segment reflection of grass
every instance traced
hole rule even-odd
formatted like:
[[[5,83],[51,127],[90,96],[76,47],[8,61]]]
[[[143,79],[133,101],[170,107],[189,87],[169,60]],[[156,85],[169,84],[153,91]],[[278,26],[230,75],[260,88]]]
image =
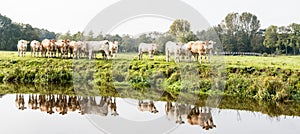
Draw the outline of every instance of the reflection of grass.
[[[252,111],[261,112],[268,115],[272,117],[276,117],[281,115],[296,116],[300,116],[300,105],[296,102],[270,102],[252,99],[245,97],[234,97],[224,96],[221,98],[217,98],[221,96],[216,96],[216,98],[208,98],[208,95],[201,95],[190,93],[182,93],[176,96],[172,96],[167,92],[160,92],[156,90],[147,90],[141,91],[133,89],[129,87],[121,87],[116,90],[109,90],[105,88],[101,89],[99,93],[99,86],[80,83],[82,84],[66,85],[57,85],[53,84],[49,85],[39,85],[29,84],[25,85],[21,84],[0,84],[0,94],[16,93],[19,94],[62,94],[74,96],[111,96],[123,98],[130,98],[140,100],[168,101],[171,101],[184,104],[188,104],[201,106],[205,106],[213,101],[220,101],[219,105],[214,105],[221,109],[231,109]]]
[[[268,101],[279,101],[300,100],[300,56],[264,57],[255,57],[235,56],[226,57],[226,69],[213,69],[218,67],[218,64],[213,66],[206,64],[200,65],[197,63],[183,63],[177,64],[173,62],[165,62],[165,56],[156,56],[154,60],[149,60],[147,55],[144,55],[145,60],[137,61],[137,54],[118,54],[118,59],[106,61],[107,60],[93,60],[91,61],[83,59],[77,60],[54,58],[31,58],[27,52],[27,57],[17,57],[17,52],[0,52],[0,81],[6,82],[25,83],[32,83],[45,85],[50,83],[59,84],[63,84],[74,83],[75,88],[80,90],[83,95],[103,93],[104,94],[111,94],[110,91],[118,90],[118,93],[129,94],[135,92],[152,92],[158,94],[163,94],[166,92],[170,98],[175,98],[179,95],[192,93],[197,94],[202,94],[221,93],[230,96],[238,96]],[[217,80],[222,75],[226,76],[226,83]],[[219,89],[224,86],[224,91],[212,91],[211,88]],[[125,91],[126,87],[133,88],[131,92]],[[221,57],[216,57],[213,62],[222,59]],[[86,83],[94,86],[86,86],[80,83]],[[14,93],[15,91],[10,90],[6,92]],[[84,90],[86,89],[96,89],[94,90]],[[98,54],[98,58],[102,57]]]

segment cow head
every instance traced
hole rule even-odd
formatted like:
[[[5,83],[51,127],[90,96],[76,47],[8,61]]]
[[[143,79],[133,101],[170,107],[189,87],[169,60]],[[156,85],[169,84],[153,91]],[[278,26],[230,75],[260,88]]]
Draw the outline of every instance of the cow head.
[[[117,41],[113,41],[115,42],[109,42],[110,51],[113,53],[117,53],[118,49],[118,46],[119,42]]]

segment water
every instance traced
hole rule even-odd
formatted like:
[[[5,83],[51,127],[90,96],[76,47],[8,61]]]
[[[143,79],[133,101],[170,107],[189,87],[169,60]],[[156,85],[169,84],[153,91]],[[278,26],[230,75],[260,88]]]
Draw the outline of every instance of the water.
[[[176,134],[189,133],[230,133],[237,134],[244,133],[249,134],[258,133],[262,133],[283,134],[281,133],[295,134],[300,132],[300,111],[294,111],[293,115],[288,115],[284,113],[275,113],[269,110],[269,114],[262,110],[258,111],[238,110],[227,108],[211,108],[203,106],[199,107],[192,105],[180,104],[173,102],[156,101],[146,100],[141,101],[128,98],[100,97],[102,96],[90,97],[74,96],[51,94],[52,95],[26,94],[7,94],[0,97],[0,119],[1,133],[19,134],[22,133],[27,134],[39,133],[50,134],[71,133],[75,134],[84,133],[93,134],[106,132],[117,133],[158,133],[162,132]],[[202,125],[195,124],[201,121],[195,119],[201,115]],[[187,119],[188,114],[193,121]],[[174,116],[179,112],[181,116]],[[276,112],[280,110],[273,108]],[[289,111],[289,109],[285,109],[282,111]],[[195,122],[192,126],[190,122]],[[221,103],[220,107],[224,107]],[[168,109],[166,111],[166,104]],[[251,105],[244,103],[245,105]],[[277,108],[281,106],[277,105]]]

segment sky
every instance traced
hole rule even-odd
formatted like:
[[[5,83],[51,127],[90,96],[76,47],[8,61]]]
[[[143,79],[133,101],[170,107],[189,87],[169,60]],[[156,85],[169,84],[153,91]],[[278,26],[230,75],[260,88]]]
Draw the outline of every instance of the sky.
[[[78,31],[83,31],[89,22],[100,12],[120,0],[53,0],[49,1],[43,0],[0,0],[1,5],[0,14],[4,15],[12,19],[14,22],[30,24],[34,27],[43,28],[56,32],[65,33],[69,31],[74,34]],[[288,25],[294,22],[296,23],[300,23],[300,8],[298,7],[300,4],[299,0],[256,0],[185,0],[181,0],[198,11],[209,23],[212,26],[219,24],[225,17],[228,13],[235,12],[241,13],[244,12],[249,12],[257,16],[261,23],[261,28],[265,28],[271,25],[277,25],[279,26]],[[172,22],[172,21],[166,19],[146,17],[144,18],[138,18],[124,22],[110,32],[114,34],[129,34],[134,35],[139,33],[153,30],[161,32],[167,31]]]

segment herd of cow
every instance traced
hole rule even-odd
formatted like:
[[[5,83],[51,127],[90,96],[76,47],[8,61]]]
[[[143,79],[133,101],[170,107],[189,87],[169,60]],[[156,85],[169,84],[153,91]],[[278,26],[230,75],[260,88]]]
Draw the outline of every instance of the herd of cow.
[[[200,56],[200,61],[199,59],[200,65],[202,62],[202,56],[207,60],[206,62],[210,61],[210,56],[212,53],[213,46],[216,42],[209,40],[211,41],[206,40],[208,41],[191,41],[185,44],[179,42],[175,43],[177,42],[168,41],[165,46],[166,60],[168,62],[170,62],[171,58],[171,55],[174,55],[174,61],[177,62],[181,62],[185,61],[186,62],[190,62],[193,55],[195,61],[198,61],[198,60]],[[140,43],[138,50],[139,61],[140,60],[142,59],[142,54],[145,53],[149,53],[150,59],[154,59],[154,54],[157,50],[157,44],[152,44]]]
[[[49,114],[57,113],[63,115],[67,114],[69,112],[78,112],[83,115],[86,114],[90,114],[102,116],[107,116],[109,115],[114,116],[118,116],[119,114],[117,111],[117,103],[115,97],[102,97],[97,102],[97,98],[93,97],[68,96],[68,95],[29,95],[28,100],[28,107],[33,110],[40,110],[41,112],[45,112]],[[216,127],[213,121],[211,110],[211,108],[207,107],[203,107],[193,106],[185,104],[181,104],[173,102],[166,102],[165,107],[165,113],[167,119],[173,121],[178,124],[183,124],[186,119],[188,123],[192,125],[200,125],[202,128],[207,130]],[[155,114],[159,112],[155,105],[154,101],[145,101],[139,100],[137,105],[137,109],[141,112],[149,112]],[[24,95],[20,94],[16,96],[15,102],[17,109],[22,110],[26,109]]]
[[[108,40],[98,41],[81,41],[59,40],[57,41],[53,39],[49,40],[50,39],[45,39],[41,42],[34,40],[30,42],[26,40],[19,40],[17,45],[18,51],[18,56],[25,56],[26,52],[27,46],[30,43],[31,56],[35,57],[39,56],[39,51],[41,57],[56,57],[67,58],[69,57],[74,58],[89,57],[89,59],[96,57],[96,53],[102,52],[103,58],[108,59],[115,56],[118,51],[119,42],[115,41],[113,42]],[[193,55],[194,59],[198,61],[199,56],[200,58],[200,63],[202,63],[202,55],[205,59],[209,60],[215,42],[210,40],[211,41],[191,41],[185,44],[168,41],[165,46],[166,57],[166,61],[169,62],[171,58],[171,55],[174,55],[174,61],[179,62],[183,61],[190,62]],[[149,53],[150,59],[154,59],[154,55],[157,50],[157,45],[152,43],[149,44],[145,43],[140,43],[138,49],[138,56],[141,61],[143,53]]]
[[[107,40],[101,41],[87,41],[85,42],[81,41],[59,40],[57,40],[57,41],[53,39],[49,40],[50,39],[45,39],[41,42],[34,40],[30,42],[29,41],[23,40],[19,40],[17,45],[18,51],[18,56],[25,56],[27,48],[27,45],[30,43],[31,56],[34,57],[38,57],[40,51],[40,56],[43,57],[54,57],[69,58],[67,57],[75,58],[79,58],[84,56],[88,56],[90,58],[95,57],[97,52],[102,52],[104,56],[108,59],[113,56],[117,52],[118,48],[118,42],[116,41],[112,42]]]

